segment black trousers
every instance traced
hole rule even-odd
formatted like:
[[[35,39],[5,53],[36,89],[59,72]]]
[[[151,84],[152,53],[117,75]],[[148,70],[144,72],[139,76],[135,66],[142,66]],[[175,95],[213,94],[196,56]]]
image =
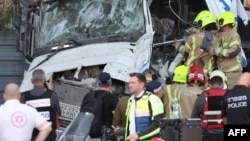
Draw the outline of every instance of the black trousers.
[[[202,140],[203,141],[224,141],[224,138],[223,129],[208,129],[210,130],[206,129],[203,129]]]
[[[56,141],[57,136],[55,130],[52,130],[50,134],[48,136],[45,141]],[[38,132],[33,132],[31,141],[34,141],[38,134]]]

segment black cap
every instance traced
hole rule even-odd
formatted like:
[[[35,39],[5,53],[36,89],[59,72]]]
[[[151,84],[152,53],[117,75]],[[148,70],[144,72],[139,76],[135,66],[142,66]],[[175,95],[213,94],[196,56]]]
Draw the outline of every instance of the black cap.
[[[109,73],[103,72],[101,73],[100,73],[98,78],[98,82],[103,84],[107,84],[111,82],[111,77]]]

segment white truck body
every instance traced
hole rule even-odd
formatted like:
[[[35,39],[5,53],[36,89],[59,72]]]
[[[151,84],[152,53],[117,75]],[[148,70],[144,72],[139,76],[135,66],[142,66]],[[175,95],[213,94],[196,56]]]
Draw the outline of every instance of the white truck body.
[[[69,70],[76,69],[78,70],[74,76],[74,77],[78,79],[77,72],[79,73],[80,69],[84,67],[104,65],[103,71],[110,73],[112,78],[128,83],[129,73],[134,72],[142,72],[149,68],[150,61],[152,50],[154,31],[153,32],[151,17],[148,4],[146,0],[142,0],[137,6],[140,6],[143,13],[144,14],[142,18],[144,32],[137,40],[133,41],[128,41],[118,40],[111,42],[93,43],[74,47],[70,47],[66,48],[66,45],[60,46],[51,46],[51,51],[45,54],[39,55],[37,56],[30,62],[28,70],[24,73],[24,78],[21,85],[21,91],[23,92],[32,89],[32,84],[30,80],[31,79],[32,71],[39,68],[43,69],[46,73],[48,80],[52,77],[54,73]],[[43,22],[40,17],[39,17],[34,21],[39,21],[33,24],[37,31],[41,30],[39,34],[35,33],[33,38],[31,41],[31,48],[35,48],[35,45],[39,44],[41,45],[45,42],[51,38],[55,38],[59,34],[64,34],[65,30],[70,30],[70,28],[65,28],[67,25],[67,19],[57,22],[58,23],[50,27],[50,29],[46,33],[42,31],[50,24],[48,24],[45,26],[35,27],[39,25],[38,23],[42,24],[45,20],[48,23],[54,21],[49,21],[51,17],[55,18],[55,15],[61,13],[58,9],[60,8],[60,4],[59,7],[48,13],[54,12],[56,14],[52,14],[46,17],[46,11],[44,13]],[[88,14],[87,10],[91,8],[91,6],[99,10],[93,10],[92,13],[99,13],[96,15],[102,16],[101,8],[104,12],[105,5],[103,3],[111,5],[111,9],[108,15],[114,16],[116,8],[120,8],[116,5],[120,4],[119,2],[111,1],[104,1],[98,0],[95,2],[88,2],[91,3],[88,8],[80,8],[82,13],[77,16],[78,20],[84,15]],[[125,4],[131,5],[126,7],[126,9],[123,14],[128,13],[129,9],[131,10],[135,9],[132,4],[137,4],[134,2],[124,1]],[[132,18],[124,15],[123,24],[129,23]],[[89,18],[84,19],[89,21],[83,26],[88,26],[91,22],[92,15],[90,13]],[[110,33],[110,36],[115,36],[115,33]],[[40,35],[39,39],[33,39]],[[64,48],[66,50],[60,50],[60,47]],[[80,2],[84,2],[87,0],[83,0]],[[115,31],[119,33],[119,30]],[[85,13],[83,12],[85,9]],[[72,27],[75,25],[71,25]],[[56,31],[61,30],[63,31]]]
[[[110,73],[113,81],[114,93],[126,93],[126,85],[129,79],[129,73],[136,72],[143,72],[149,68],[153,45],[153,38],[154,34],[152,21],[147,0],[132,1],[128,0],[119,1],[115,0],[96,0],[92,1],[86,0],[45,0],[41,3],[31,3],[26,0],[21,0],[22,15],[16,15],[16,26],[20,34],[19,48],[27,59],[27,69],[24,73],[24,77],[20,86],[20,92],[30,91],[33,87],[31,82],[32,72],[36,69],[43,69],[46,74],[46,78],[51,84],[53,89],[58,95],[62,112],[60,119],[61,125],[64,129],[79,111],[81,102],[84,97],[90,90],[96,88],[96,79],[99,73],[103,71]]]
[[[69,70],[77,68],[81,69],[83,67],[102,65],[105,64],[103,71],[110,73],[112,78],[115,79],[126,82],[128,83],[129,73],[134,72],[142,72],[149,68],[151,52],[152,48],[153,31],[149,29],[149,33],[147,33],[140,38],[137,42],[133,43],[125,42],[107,43],[87,45],[62,51],[59,52],[52,57],[47,61],[38,66],[36,69],[43,69],[46,73],[48,79],[52,77],[53,73]],[[47,58],[47,54],[40,56],[35,58],[30,65],[29,69],[25,72],[23,80],[21,86],[21,91],[25,91],[29,90],[33,88],[33,86],[31,82],[32,72],[33,67],[37,66],[41,61]],[[76,73],[76,78],[78,77]]]

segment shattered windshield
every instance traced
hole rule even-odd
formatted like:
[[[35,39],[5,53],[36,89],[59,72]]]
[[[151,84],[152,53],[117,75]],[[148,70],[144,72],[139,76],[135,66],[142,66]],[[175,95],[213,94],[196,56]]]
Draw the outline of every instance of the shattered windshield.
[[[57,8],[52,11],[45,13],[41,25],[38,42],[38,47],[40,47],[58,42],[62,40],[73,39],[78,41],[82,40],[120,35],[125,33],[129,33],[137,31],[143,32],[145,31],[144,24],[145,21],[143,11],[143,0],[62,0]]]

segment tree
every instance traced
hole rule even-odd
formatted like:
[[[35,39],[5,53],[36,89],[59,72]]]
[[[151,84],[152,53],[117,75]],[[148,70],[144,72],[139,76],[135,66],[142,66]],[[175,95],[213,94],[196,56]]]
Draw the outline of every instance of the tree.
[[[2,31],[11,30],[13,29],[12,22],[11,23],[12,19],[12,18],[14,14],[15,13],[19,11],[20,11],[19,0],[4,0],[0,1],[1,8],[0,9],[0,15],[1,13],[0,22],[0,30]]]

